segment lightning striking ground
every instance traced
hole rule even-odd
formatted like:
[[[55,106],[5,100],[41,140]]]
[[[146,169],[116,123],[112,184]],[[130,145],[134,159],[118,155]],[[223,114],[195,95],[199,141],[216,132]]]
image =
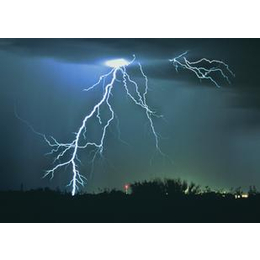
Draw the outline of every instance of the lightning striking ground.
[[[107,62],[106,65],[113,68],[106,74],[102,75],[96,83],[83,91],[89,92],[103,83],[103,93],[101,98],[88,115],[86,115],[82,122],[71,143],[63,143],[59,142],[53,137],[48,138],[44,135],[35,131],[33,131],[42,136],[47,143],[52,149],[49,154],[55,155],[55,161],[54,159],[55,166],[45,172],[44,177],[50,176],[51,180],[53,178],[55,173],[62,168],[70,167],[72,173],[72,177],[68,186],[72,187],[71,195],[75,195],[80,186],[84,186],[87,180],[85,176],[81,174],[79,168],[80,160],[78,156],[79,150],[91,147],[94,153],[92,161],[93,163],[98,155],[103,156],[105,139],[108,128],[111,124],[117,118],[110,100],[115,83],[120,79],[128,97],[132,100],[134,104],[140,107],[145,113],[155,140],[155,148],[162,154],[163,154],[159,146],[159,137],[155,129],[153,121],[154,116],[160,117],[147,105],[148,79],[144,72],[141,64],[137,62],[141,75],[145,79],[144,91],[141,92],[140,87],[137,82],[133,80],[127,71],[129,66],[136,62],[135,55],[133,59],[130,63],[123,59],[115,60]],[[94,119],[95,117],[102,129],[100,138],[98,142],[90,141],[87,135],[87,127],[90,119]],[[109,112],[109,118],[105,120],[101,118],[101,107],[105,106]],[[111,78],[109,83],[105,84],[109,77]],[[134,90],[134,94],[130,94],[133,92]]]
[[[197,77],[198,79],[203,80],[208,80],[212,82],[216,87],[220,88],[220,86],[217,82],[215,78],[218,74],[222,76],[230,85],[231,83],[229,76],[235,77],[235,74],[231,71],[229,67],[225,62],[218,60],[211,60],[204,58],[202,58],[196,61],[189,61],[186,57],[188,53],[188,50],[180,55],[174,58],[169,60],[173,65],[178,73],[178,68],[186,69],[193,72]]]
[[[78,166],[82,163],[79,157],[79,150],[90,148],[93,155],[91,160],[93,169],[94,162],[98,156],[103,157],[104,146],[108,128],[116,120],[117,129],[119,125],[118,119],[111,102],[112,92],[116,82],[122,82],[122,85],[129,99],[145,113],[148,122],[153,135],[156,149],[160,154],[165,156],[159,146],[159,135],[156,131],[153,120],[154,117],[164,117],[159,115],[148,106],[147,101],[147,96],[149,88],[148,83],[148,79],[144,72],[141,63],[136,61],[135,55],[130,62],[122,59],[107,61],[105,65],[112,68],[107,74],[102,75],[96,83],[83,91],[89,92],[101,85],[102,95],[100,99],[94,106],[90,112],[86,115],[78,129],[73,140],[69,143],[63,143],[51,136],[49,137],[35,130],[28,122],[23,119],[16,113],[17,118],[27,125],[36,134],[42,137],[47,144],[51,149],[48,155],[54,155],[54,167],[46,171],[43,177],[49,176],[52,179],[57,171],[61,169],[70,167],[72,175],[70,182],[67,186],[71,187],[71,194],[74,196],[81,186],[82,188],[88,180],[80,171]],[[215,78],[217,73],[223,77],[229,83],[231,83],[228,76],[236,77],[227,64],[219,60],[210,60],[205,58],[195,61],[190,61],[186,58],[187,52],[169,60],[178,72],[179,67],[194,72],[198,79],[211,81],[215,86],[220,87]],[[101,134],[98,141],[91,141],[87,133],[88,126],[90,120],[96,120],[101,130]],[[142,91],[139,85],[131,76],[128,72],[128,67],[137,62],[140,74],[144,80],[144,85]],[[110,116],[106,120],[102,116],[102,108],[105,107]],[[118,128],[119,135],[120,131]]]

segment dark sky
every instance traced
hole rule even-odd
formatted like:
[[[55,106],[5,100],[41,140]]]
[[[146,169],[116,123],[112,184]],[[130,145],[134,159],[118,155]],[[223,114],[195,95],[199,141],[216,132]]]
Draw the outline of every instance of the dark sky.
[[[113,104],[120,120],[121,138],[130,145],[126,145],[119,141],[115,123],[110,129],[105,145],[105,159],[97,161],[93,176],[89,176],[88,154],[82,154],[81,172],[89,178],[86,190],[91,191],[106,187],[122,187],[124,183],[157,177],[177,177],[215,188],[225,188],[254,185],[260,188],[260,64],[260,41],[256,39],[0,39],[0,48],[1,125],[0,132],[1,144],[0,189],[19,189],[22,182],[26,189],[49,186],[63,188],[68,182],[71,176],[71,172],[58,171],[53,180],[42,179],[44,171],[51,167],[52,157],[43,155],[49,151],[48,146],[24,124],[15,117],[14,112],[15,103],[20,116],[30,122],[37,131],[52,135],[61,141],[71,141],[82,120],[99,96],[100,92],[87,93],[81,91],[96,82],[101,74],[108,72],[108,68],[103,65],[104,61],[114,58],[131,59],[134,53],[142,64],[150,83],[150,91],[148,95],[148,101],[151,107],[164,115],[165,120],[155,119],[155,127],[162,137],[160,141],[161,148],[174,163],[155,152],[154,141],[148,127],[144,114],[127,99],[119,81],[113,97]],[[231,85],[223,83],[220,90],[209,82],[201,82],[189,71],[180,70],[178,74],[168,60],[189,49],[188,59],[192,60],[204,57],[222,60],[229,64],[236,76]],[[139,77],[133,69],[133,75]]]

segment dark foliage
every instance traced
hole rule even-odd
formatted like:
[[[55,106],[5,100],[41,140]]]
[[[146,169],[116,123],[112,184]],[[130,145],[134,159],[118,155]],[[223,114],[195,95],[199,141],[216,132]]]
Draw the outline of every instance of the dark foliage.
[[[0,222],[98,222],[141,222],[145,223],[150,222],[260,222],[260,194],[254,186],[250,186],[248,193],[244,193],[241,188],[233,189],[230,191],[214,191],[207,187],[203,189],[199,186],[193,183],[188,183],[179,179],[166,179],[164,180],[156,179],[152,181],[137,182],[130,185],[131,190],[130,195],[118,190],[104,190],[97,194],[78,194],[73,197],[68,193],[63,193],[58,190],[43,189],[27,191],[18,191],[0,192],[0,202],[1,207]],[[242,198],[244,194],[248,194],[248,198]],[[236,196],[241,196],[238,200]]]

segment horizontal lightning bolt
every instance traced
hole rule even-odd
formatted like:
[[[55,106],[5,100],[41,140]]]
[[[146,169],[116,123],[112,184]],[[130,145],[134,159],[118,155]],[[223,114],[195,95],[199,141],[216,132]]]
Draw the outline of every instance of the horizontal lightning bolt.
[[[225,62],[218,60],[211,60],[204,58],[200,59],[196,61],[189,61],[186,57],[187,53],[188,54],[188,50],[180,55],[174,58],[169,60],[173,65],[178,73],[178,68],[186,69],[193,72],[197,77],[198,79],[203,80],[208,80],[212,82],[216,87],[220,88],[220,86],[214,78],[213,79],[212,73],[218,73],[230,84],[231,84],[230,80],[227,74],[232,75],[230,76],[235,77],[235,74],[231,71],[229,67]],[[204,63],[209,67],[205,67],[200,64]]]

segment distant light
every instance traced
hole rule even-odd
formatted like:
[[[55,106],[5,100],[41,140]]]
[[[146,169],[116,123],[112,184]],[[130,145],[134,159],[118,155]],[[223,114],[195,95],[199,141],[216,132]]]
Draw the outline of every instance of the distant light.
[[[235,199],[239,199],[244,198],[245,199],[249,197],[249,195],[244,193],[244,194],[239,195],[235,195]]]
[[[128,61],[124,59],[113,59],[115,60],[110,60],[105,62],[105,65],[112,68],[118,68],[123,67],[129,65],[129,61]]]
[[[129,184],[125,184],[124,187],[126,196],[128,194]]]

